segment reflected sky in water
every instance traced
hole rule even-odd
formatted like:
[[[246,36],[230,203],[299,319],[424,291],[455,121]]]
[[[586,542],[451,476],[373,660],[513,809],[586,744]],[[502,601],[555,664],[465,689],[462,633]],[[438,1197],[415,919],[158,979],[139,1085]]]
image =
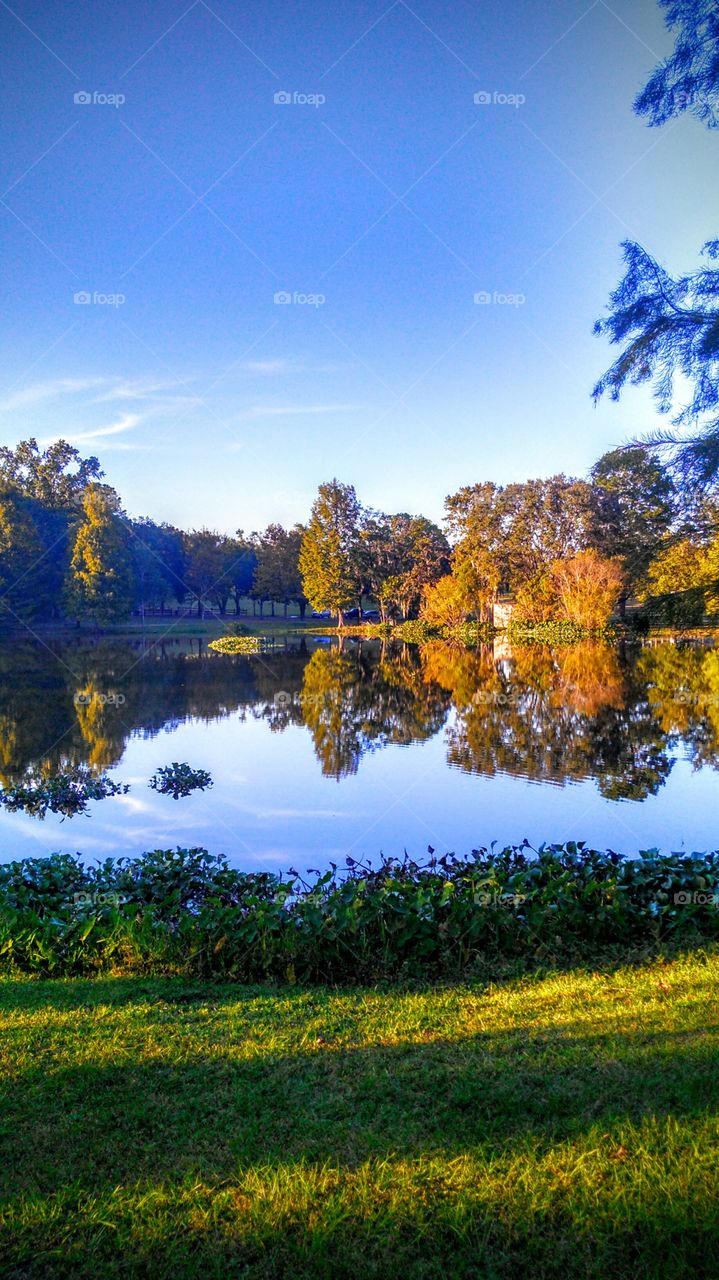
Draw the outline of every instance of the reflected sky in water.
[[[693,643],[615,647],[586,643],[564,648],[487,646],[471,651],[436,642],[420,647],[330,643],[289,636],[258,658],[214,656],[197,640],[144,646],[115,640],[54,645],[54,654],[29,641],[0,647],[0,781],[6,787],[83,763],[132,785],[129,794],[91,803],[88,817],[37,819],[0,810],[0,860],[64,850],[94,857],[179,845],[202,845],[247,869],[319,866],[383,852],[466,851],[484,844],[578,840],[631,853],[643,848],[702,850],[715,847],[719,784],[719,650]],[[176,802],[147,788],[152,772],[174,760],[211,771],[214,788]]]

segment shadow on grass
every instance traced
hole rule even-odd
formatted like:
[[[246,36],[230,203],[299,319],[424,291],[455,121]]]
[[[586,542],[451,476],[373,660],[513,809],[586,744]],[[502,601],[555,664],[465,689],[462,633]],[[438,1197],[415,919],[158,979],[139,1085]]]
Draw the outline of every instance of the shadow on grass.
[[[686,956],[710,956],[719,954],[719,942],[698,936],[674,943],[670,941],[648,947],[606,949],[603,953],[552,959],[552,963],[528,965],[520,956],[514,961],[487,961],[486,972],[480,968],[463,974],[437,976],[424,979],[382,980],[355,985],[316,981],[296,985],[274,980],[250,982],[229,979],[219,974],[215,979],[184,974],[141,974],[53,977],[30,975],[17,978],[0,973],[0,1011],[23,1010],[31,1012],[47,1006],[62,1012],[105,1004],[117,1007],[138,1002],[203,1003],[215,1006],[261,1000],[273,1002],[278,999],[302,1002],[309,996],[325,998],[340,993],[345,997],[361,999],[367,992],[416,995],[443,990],[470,990],[476,993],[498,984],[509,990],[514,985],[540,983],[556,974],[610,974],[663,961],[671,962]]]
[[[536,1024],[447,1039],[414,1039],[399,1044],[333,1045],[330,1030],[289,1054],[264,1041],[265,1000],[278,1000],[272,988],[206,988],[194,983],[116,980],[33,985],[38,1005],[27,1005],[28,983],[4,984],[4,1006],[85,1012],[104,1006],[140,1005],[141,1021],[127,1026],[92,1015],[84,1042],[81,1028],[54,1029],[53,1059],[34,1061],[6,1090],[0,1108],[0,1181],[7,1208],[4,1254],[10,1280],[91,1276],[183,1280],[220,1277],[380,1280],[403,1271],[411,1279],[535,1276],[681,1280],[719,1274],[719,1215],[709,1135],[716,1159],[719,1091],[719,1024],[673,1028]],[[328,993],[282,988],[293,1021],[306,1006],[323,1013]],[[262,1001],[257,1024],[222,1016],[225,1005]],[[77,1061],[63,1066],[62,1051]]]
[[[302,1000],[308,993],[326,989],[316,987],[306,988],[286,985],[213,983],[190,977],[142,977],[131,975],[126,977],[69,978],[61,979],[30,978],[24,979],[0,977],[0,1013],[13,1011],[31,1013],[46,1008],[61,1012],[92,1009],[102,1005],[118,1008],[128,1005],[148,1003],[227,1005],[263,1000],[274,1003],[278,998]]]
[[[333,1049],[329,1043],[287,1055],[234,1056],[231,1033],[182,1062],[162,1059],[163,1023],[146,1027],[155,1060],[97,1067],[89,1062],[53,1070],[44,1065],[23,1073],[3,1099],[0,1186],[6,1195],[21,1190],[47,1192],[68,1181],[95,1187],[194,1172],[204,1181],[233,1177],[239,1169],[291,1159],[338,1163],[350,1169],[376,1158],[414,1159],[439,1151],[448,1160],[479,1149],[487,1160],[502,1154],[508,1143],[531,1140],[538,1149],[576,1138],[593,1125],[608,1131],[647,1117],[683,1119],[704,1116],[719,1099],[719,1028],[615,1035],[608,1051],[606,1037],[533,1027],[531,1041],[524,1031],[485,1033],[468,1039]],[[112,1052],[122,1057],[120,1040]],[[242,1051],[242,1037],[233,1042]]]

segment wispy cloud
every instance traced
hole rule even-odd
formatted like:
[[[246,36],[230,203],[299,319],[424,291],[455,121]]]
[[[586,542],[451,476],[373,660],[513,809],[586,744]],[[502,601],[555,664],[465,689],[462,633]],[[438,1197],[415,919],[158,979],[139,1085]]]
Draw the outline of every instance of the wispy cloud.
[[[110,383],[103,392],[94,398],[94,403],[104,403],[122,401],[134,401],[168,408],[201,403],[201,397],[185,393],[195,378],[189,376],[182,380],[177,379],[167,380],[119,379]]]
[[[130,379],[117,376],[97,376],[60,378],[33,384],[11,394],[0,402],[0,412],[9,412],[75,396],[85,404],[98,404],[122,401],[131,401],[163,407],[173,407],[201,402],[201,397],[187,394],[187,388],[196,378],[155,380],[147,379]],[[88,397],[83,393],[94,391],[95,395]]]
[[[244,372],[268,376],[279,376],[309,373],[332,373],[340,371],[344,366],[336,363],[327,363],[307,362],[299,359],[275,358],[263,360],[249,360],[242,362],[239,368]]]
[[[0,411],[32,414],[32,434],[38,436],[42,448],[62,438],[78,446],[101,442],[105,451],[142,451],[151,447],[147,440],[142,443],[121,439],[141,423],[175,414],[183,415],[203,402],[201,396],[192,394],[188,384],[196,380],[191,374],[187,380],[139,378],[131,379],[120,376],[96,376],[60,378],[30,385],[7,396],[0,404]],[[108,405],[128,407],[108,422],[106,416]],[[24,426],[20,420],[17,430],[21,432]]]
[[[66,434],[62,437],[74,444],[79,443],[85,443],[109,436],[119,435],[131,430],[144,420],[141,414],[126,413],[120,415],[119,419],[113,423],[95,428],[83,432]]]
[[[278,358],[275,359],[248,361],[243,362],[239,367],[246,372],[267,375],[287,374],[297,372],[297,367],[295,363],[286,359]]]
[[[0,412],[9,412],[28,407],[56,398],[80,393],[104,385],[107,381],[106,377],[67,378],[34,384],[10,395],[5,399],[0,401]]]
[[[272,405],[256,405],[245,411],[239,415],[240,419],[251,419],[296,416],[312,416],[333,413],[356,412],[364,407],[360,405],[349,403],[321,403],[308,405],[296,404]]]

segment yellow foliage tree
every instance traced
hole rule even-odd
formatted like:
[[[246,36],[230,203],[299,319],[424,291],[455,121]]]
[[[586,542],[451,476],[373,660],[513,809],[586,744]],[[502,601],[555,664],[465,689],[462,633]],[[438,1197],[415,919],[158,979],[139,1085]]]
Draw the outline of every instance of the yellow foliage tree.
[[[84,492],[82,504],[84,517],[77,530],[65,590],[66,607],[71,615],[79,619],[85,617],[102,625],[128,617],[132,607],[133,593],[132,565],[125,533],[120,520],[119,499],[110,487],[92,482]]]
[[[616,605],[624,586],[624,573],[620,562],[616,559],[603,558],[592,550],[585,550],[568,559],[555,561],[551,568],[552,584],[562,616],[579,627],[589,630],[598,630],[606,626]]]
[[[448,574],[439,579],[436,583],[426,586],[423,591],[423,599],[420,615],[421,619],[432,626],[453,628],[466,621],[470,610],[465,586],[455,574]]]

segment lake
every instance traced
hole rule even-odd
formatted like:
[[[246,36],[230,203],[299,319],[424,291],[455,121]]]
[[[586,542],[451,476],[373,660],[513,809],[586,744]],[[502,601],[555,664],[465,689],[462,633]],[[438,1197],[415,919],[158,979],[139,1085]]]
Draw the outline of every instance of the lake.
[[[128,794],[92,802],[86,815],[40,819],[0,809],[0,860],[79,850],[87,859],[177,846],[204,846],[244,869],[306,868],[386,853],[466,852],[487,844],[576,840],[629,853],[645,848],[704,850],[719,847],[719,650],[701,641],[650,642],[612,646],[587,641],[567,647],[489,645],[469,650],[437,641],[419,647],[287,634],[259,656],[215,655],[202,640],[22,640],[0,645],[0,782],[6,787],[83,764],[131,785]],[[177,761],[210,771],[215,786],[176,801],[149,789],[148,780],[158,767]]]

